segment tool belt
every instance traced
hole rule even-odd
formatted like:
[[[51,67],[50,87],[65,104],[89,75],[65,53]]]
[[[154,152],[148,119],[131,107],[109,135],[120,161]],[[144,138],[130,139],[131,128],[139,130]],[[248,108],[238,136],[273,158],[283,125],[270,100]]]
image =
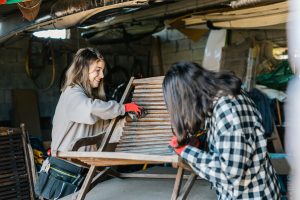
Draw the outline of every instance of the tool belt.
[[[73,193],[79,190],[83,182],[87,172],[87,169],[73,164],[68,162],[54,157],[50,157],[44,161],[43,165],[38,175],[38,178],[35,185],[35,194],[46,199],[57,199]]]

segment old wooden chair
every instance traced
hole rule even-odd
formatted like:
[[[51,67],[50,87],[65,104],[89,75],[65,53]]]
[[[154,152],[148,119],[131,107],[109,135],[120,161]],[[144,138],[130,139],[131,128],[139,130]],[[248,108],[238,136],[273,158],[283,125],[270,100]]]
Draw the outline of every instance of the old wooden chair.
[[[113,119],[103,137],[98,151],[92,152],[80,152],[75,151],[82,146],[95,144],[95,138],[84,138],[77,141],[74,146],[73,151],[65,152],[57,152],[57,156],[66,159],[70,159],[74,162],[85,164],[90,166],[88,173],[77,198],[78,199],[84,199],[93,178],[96,168],[100,166],[107,166],[104,170],[100,171],[94,180],[98,177],[102,176],[110,171],[110,166],[119,165],[151,164],[166,163],[171,163],[179,165],[176,176],[169,176],[171,178],[175,178],[175,183],[171,199],[185,199],[187,196],[196,178],[195,174],[191,173],[185,185],[181,191],[181,182],[184,176],[184,169],[186,166],[181,161],[178,156],[173,153],[168,147],[168,142],[172,136],[172,132],[169,114],[167,112],[163,97],[162,86],[163,76],[150,78],[138,79],[131,78],[120,102],[123,103],[133,89],[133,101],[147,110],[146,117],[134,121],[128,117],[124,126],[120,140],[114,152],[105,152],[108,143],[118,119]],[[159,175],[145,175],[144,177],[152,178],[161,176],[165,179],[167,176]],[[117,174],[121,177],[134,177],[134,174],[126,174],[128,175]],[[138,173],[138,177],[144,176]],[[102,137],[99,134],[98,138]]]

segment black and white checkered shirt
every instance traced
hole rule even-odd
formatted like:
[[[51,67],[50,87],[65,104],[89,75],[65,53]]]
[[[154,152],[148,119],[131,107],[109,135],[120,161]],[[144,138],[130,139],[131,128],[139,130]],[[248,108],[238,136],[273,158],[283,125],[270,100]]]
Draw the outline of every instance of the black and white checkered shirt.
[[[208,130],[207,136],[208,148],[208,153],[197,148],[188,145],[181,154],[181,155],[199,176],[206,179],[211,182],[216,189],[218,199],[226,200],[231,199],[255,199],[276,200],[280,199],[280,193],[279,184],[267,153],[267,143],[264,134],[261,117],[252,100],[243,93],[235,97],[224,96],[218,99],[214,106],[213,115],[206,122]]]

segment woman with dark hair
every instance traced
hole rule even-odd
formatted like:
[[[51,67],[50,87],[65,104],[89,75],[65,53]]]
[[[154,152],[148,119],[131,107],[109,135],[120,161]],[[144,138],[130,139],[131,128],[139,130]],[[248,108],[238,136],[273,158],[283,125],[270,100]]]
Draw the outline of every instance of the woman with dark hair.
[[[171,118],[171,123],[174,129],[174,136],[170,142],[170,144],[178,155],[184,159],[199,176],[211,182],[216,189],[218,199],[280,199],[280,192],[279,185],[274,168],[272,166],[267,153],[267,144],[263,129],[261,116],[253,102],[241,88],[241,80],[231,73],[214,72],[207,70],[195,63],[187,62],[180,62],[172,65],[170,69],[166,74],[163,83],[163,90],[165,102]],[[191,144],[198,132],[202,130],[203,124],[207,131],[206,136],[207,150],[202,150]]]

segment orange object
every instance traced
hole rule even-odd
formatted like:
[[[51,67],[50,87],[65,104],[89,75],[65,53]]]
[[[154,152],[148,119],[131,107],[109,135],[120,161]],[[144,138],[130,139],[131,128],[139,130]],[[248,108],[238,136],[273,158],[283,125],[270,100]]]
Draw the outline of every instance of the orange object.
[[[136,104],[132,102],[133,103],[130,103],[124,104],[125,108],[125,112],[134,112],[138,115],[142,114],[141,113],[141,111],[142,107],[141,107]]]

